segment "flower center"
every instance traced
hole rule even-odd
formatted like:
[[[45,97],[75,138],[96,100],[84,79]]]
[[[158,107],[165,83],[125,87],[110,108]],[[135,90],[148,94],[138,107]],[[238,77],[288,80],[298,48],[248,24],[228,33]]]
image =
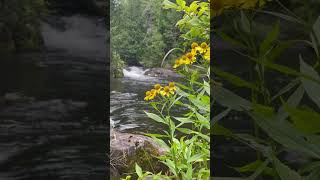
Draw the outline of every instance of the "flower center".
[[[193,49],[199,46],[198,45],[198,44],[194,42],[193,44],[192,42],[191,48]]]
[[[159,90],[161,87],[161,85],[159,84],[157,84],[153,87],[157,90]]]
[[[203,49],[207,49],[208,47],[208,46],[204,41],[201,45],[202,50]]]
[[[167,85],[164,89],[164,90],[166,93],[170,92],[170,89]]]
[[[146,94],[146,96],[149,96],[151,92],[149,91],[147,91]]]

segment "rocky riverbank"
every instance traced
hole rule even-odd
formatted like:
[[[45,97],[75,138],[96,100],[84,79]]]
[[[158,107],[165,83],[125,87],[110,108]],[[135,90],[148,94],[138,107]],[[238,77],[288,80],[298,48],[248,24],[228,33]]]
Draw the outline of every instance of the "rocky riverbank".
[[[163,170],[164,166],[156,160],[155,156],[163,155],[167,150],[158,145],[152,138],[137,134],[129,133],[122,133],[112,129],[110,131],[110,162],[111,168],[110,179],[117,180],[125,175],[122,173],[127,173],[134,172],[135,167],[135,163],[139,164],[144,169],[150,171],[157,171]]]

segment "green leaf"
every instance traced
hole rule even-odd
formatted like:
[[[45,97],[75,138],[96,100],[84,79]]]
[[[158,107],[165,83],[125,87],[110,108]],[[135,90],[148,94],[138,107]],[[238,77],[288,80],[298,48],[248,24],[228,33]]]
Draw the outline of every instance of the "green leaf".
[[[240,167],[233,167],[236,171],[241,172],[252,172],[256,170],[263,162],[259,160],[255,160],[257,161],[252,162]]]
[[[277,21],[274,26],[272,30],[272,31],[269,32],[266,37],[263,41],[260,46],[260,54],[263,55],[272,47],[272,45],[277,39],[279,35],[280,28],[279,24],[281,23],[278,21]]]
[[[160,139],[155,136],[149,135],[155,142],[167,151],[169,151],[170,147],[165,143],[167,142],[165,142],[161,139]],[[167,135],[168,137],[170,136],[168,135]]]
[[[168,168],[169,166],[170,171],[176,176],[177,176],[177,171],[176,173],[175,165],[173,161],[169,159],[167,159],[164,161],[163,162]]]
[[[266,117],[273,117],[274,115],[274,108],[269,106],[265,106],[260,104],[253,104],[253,111],[258,114],[262,115]]]
[[[193,169],[192,170],[192,165],[188,166],[188,168],[186,174],[186,178],[188,179],[192,179]]]
[[[193,1],[190,5],[188,9],[188,12],[196,12],[197,8],[199,7],[198,2],[199,1]]]
[[[136,163],[135,164],[135,170],[138,176],[141,177],[143,176],[141,167]]]
[[[153,113],[151,113],[145,112],[148,117],[158,122],[162,123],[167,124],[167,123],[164,119],[157,115]]]
[[[246,15],[242,12],[244,11],[241,11],[241,27],[242,29],[245,33],[250,34],[251,30],[250,22]]]
[[[319,53],[318,44],[315,36],[311,31],[310,35],[311,43],[314,50],[317,56],[318,57],[319,57]]]
[[[302,85],[300,85],[296,90],[288,99],[286,103],[286,104],[291,106],[294,107],[298,106],[302,99],[304,94],[304,89]],[[279,120],[285,120],[289,115],[284,109],[284,105],[280,107],[278,111],[276,119]]]
[[[185,8],[186,4],[185,0],[176,0],[176,2],[182,9]]]
[[[302,83],[306,91],[306,92],[311,99],[315,103],[317,104],[320,109],[320,84],[310,80],[309,79],[301,78]],[[320,77],[318,73],[309,65],[304,62],[301,56],[300,57],[300,69],[301,73],[303,73],[319,81],[320,81]]]
[[[216,124],[211,128],[212,130],[212,134],[218,136],[232,137],[234,136],[231,130],[228,129],[223,127],[224,126],[218,125],[220,124]]]
[[[291,169],[286,165],[282,163],[279,159],[274,156],[272,156],[273,163],[277,172],[281,179],[282,180],[303,180],[303,178],[295,171]]]
[[[207,94],[210,95],[210,86],[208,82],[204,81],[204,86],[203,86]]]
[[[250,57],[249,58],[249,59],[259,64],[261,64],[267,67],[267,68],[275,70],[285,74],[299,77],[303,77],[304,78],[320,84],[320,80],[311,76],[308,75],[304,73],[301,73],[293,69],[286,66],[281,65],[277,64],[267,61],[261,61],[257,59]]]
[[[246,110],[250,110],[251,108],[251,102],[239,96],[228,90],[218,86],[214,86],[212,87],[213,91],[213,96],[216,101],[221,105],[225,107],[227,107],[234,110],[241,111]]]
[[[189,158],[191,159],[188,159],[187,163],[196,162],[203,161],[202,156],[202,154],[196,154],[191,157]]]
[[[303,22],[298,19],[291,16],[288,16],[288,15],[276,12],[268,11],[258,11],[261,12],[275,16],[288,21],[301,24],[304,24],[304,22]]]
[[[315,39],[316,39],[318,43],[316,44],[320,45],[320,17],[319,15],[316,21],[313,26],[313,31],[315,35]]]
[[[203,110],[207,112],[211,111],[210,110],[210,103],[206,103],[196,98],[189,97],[189,99],[192,103],[194,105],[201,110]]]
[[[238,134],[234,134],[234,138],[248,145],[252,148],[257,150],[258,151],[264,152],[264,148],[265,149],[268,147],[263,144],[267,144],[266,143],[265,141],[254,136],[249,134],[237,133]]]
[[[316,112],[309,110],[304,110],[296,108],[291,107],[287,105],[284,106],[285,110],[289,113],[290,117],[294,124],[296,128],[305,133],[319,133],[320,131],[320,114]]]
[[[268,61],[273,62],[283,53],[283,51],[290,47],[293,43],[293,41],[286,41],[282,42],[279,42],[270,52],[267,57],[267,59]]]
[[[215,74],[223,78],[229,82],[239,87],[244,87],[252,89],[257,90],[257,88],[255,84],[248,82],[242,79],[237,76],[234,75],[227,72],[225,72],[217,68],[213,67],[212,69]]]
[[[246,47],[242,42],[237,40],[226,34],[222,31],[216,30],[214,30],[216,34],[220,37],[226,42],[231,43],[229,44],[236,45],[242,47]]]
[[[273,175],[272,173],[272,169],[267,167],[269,163],[269,160],[268,159],[266,160],[265,161],[260,163],[259,166],[256,167],[253,174],[249,177],[246,179],[251,180],[256,180],[258,176],[262,173],[266,171],[267,172],[269,173],[267,174],[272,176]]]
[[[319,180],[320,178],[320,168],[319,168],[317,169],[316,169],[309,174],[309,177],[308,175],[306,179],[309,180]]]
[[[317,161],[309,163],[307,165],[300,169],[299,168],[299,173],[307,173],[319,168],[320,168],[320,161]]]
[[[208,130],[210,127],[210,121],[209,116],[205,117],[202,115],[196,112],[197,119],[198,119],[202,126],[206,127]]]
[[[179,7],[174,3],[172,3],[172,2],[168,0],[164,0],[163,2],[163,6],[165,6],[162,8],[167,9],[175,9]]]
[[[173,118],[177,120],[181,123],[176,127],[178,127],[184,124],[189,123],[193,123],[193,120],[189,118],[179,117],[175,117]]]
[[[181,132],[187,134],[191,134],[195,132],[187,128],[177,128],[177,130]]]
[[[231,110],[232,109],[228,108],[226,110],[217,115],[214,115],[214,116],[211,121],[211,124],[215,124],[216,123],[227,115],[228,115],[228,114]]]
[[[289,122],[285,121],[278,121],[274,118],[268,117],[269,118],[262,116],[264,115],[249,112],[249,115],[254,119],[258,126],[266,132],[269,136],[270,137],[282,145],[287,148],[305,153],[305,155],[308,155],[316,158],[320,158],[320,145],[313,144],[307,141],[303,134],[293,127]]]
[[[292,81],[284,87],[275,95],[271,98],[271,101],[275,100],[275,99],[289,91],[294,87],[298,85],[300,83],[298,79],[296,79]]]

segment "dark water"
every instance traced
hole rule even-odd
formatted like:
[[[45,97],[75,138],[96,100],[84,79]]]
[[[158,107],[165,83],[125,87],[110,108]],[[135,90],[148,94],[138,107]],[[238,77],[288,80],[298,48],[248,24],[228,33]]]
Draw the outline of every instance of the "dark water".
[[[22,53],[6,57],[1,57],[0,66],[0,179],[18,179],[37,180],[50,179],[54,180],[65,179],[90,179],[95,180],[106,179],[106,152],[109,120],[105,117],[108,110],[107,97],[109,92],[107,83],[108,75],[108,69],[106,28],[101,20],[78,15],[69,17],[64,17],[60,20],[65,23],[66,29],[62,30],[54,26],[43,23],[43,32],[46,48],[42,53]]]

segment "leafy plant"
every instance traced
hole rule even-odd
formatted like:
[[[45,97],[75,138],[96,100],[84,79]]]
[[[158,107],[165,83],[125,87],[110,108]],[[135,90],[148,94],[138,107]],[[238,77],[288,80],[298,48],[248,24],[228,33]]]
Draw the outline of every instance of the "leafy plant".
[[[135,169],[139,179],[146,177],[151,177],[154,179],[179,179],[183,180],[200,179],[210,179],[210,173],[209,165],[210,155],[210,88],[209,84],[210,78],[210,48],[207,43],[209,40],[208,30],[209,26],[209,2],[203,2],[195,1],[188,5],[184,0],[180,0],[175,3],[168,1],[164,1],[164,7],[173,9],[185,12],[184,18],[177,23],[183,33],[182,37],[189,40],[205,39],[201,44],[195,42],[189,43],[189,47],[185,47],[184,54],[176,60],[173,66],[185,81],[183,84],[171,82],[165,86],[158,84],[154,85],[154,88],[146,92],[145,100],[150,102],[156,113],[150,112],[146,112],[147,117],[157,122],[164,124],[168,129],[163,131],[163,134],[146,134],[151,137],[165,149],[166,153],[158,158],[167,168],[160,172],[144,172],[142,168],[137,164]],[[195,28],[189,25],[196,19],[199,23],[196,32],[192,32]],[[179,115],[173,115],[173,110],[179,109]],[[193,18],[186,18],[192,14]]]
[[[226,33],[218,29],[214,30],[223,40],[242,47],[243,51],[235,50],[239,55],[247,59],[249,70],[249,76],[246,80],[216,67],[213,70],[217,76],[227,81],[236,87],[245,88],[251,92],[249,97],[243,98],[219,85],[214,84],[213,91],[213,96],[215,107],[224,108],[226,109],[216,116],[213,123],[212,133],[218,136],[223,136],[234,139],[245,144],[257,152],[256,161],[241,166],[234,169],[250,179],[262,179],[266,178],[286,180],[289,179],[319,179],[320,168],[313,165],[319,162],[320,148],[319,133],[318,129],[320,122],[319,104],[320,80],[319,72],[317,71],[319,64],[319,38],[317,38],[320,31],[320,16],[309,31],[311,39],[301,40],[281,40],[281,24],[279,20],[275,21],[273,28],[262,37],[257,34],[256,17],[259,16],[259,12],[270,15],[279,19],[301,24],[308,24],[299,18],[286,14],[268,11],[257,11],[253,9],[247,10],[235,6],[232,8],[240,11],[227,12],[223,11],[219,14],[228,13],[232,13],[239,18],[233,18],[233,28],[231,32]],[[314,54],[313,65],[306,63],[300,53],[300,69],[295,69],[292,62],[288,65],[283,65],[279,64],[279,59],[284,51],[293,44],[300,42],[304,43],[313,48]],[[223,118],[227,116],[229,112],[237,112],[249,115],[254,127],[253,134],[235,132],[222,126],[223,122]],[[270,72],[275,72],[286,77],[290,82],[281,89],[276,92],[272,82],[270,83]],[[294,165],[281,157],[285,154],[289,154],[294,152],[298,154],[304,161]],[[283,9],[283,5],[278,1],[274,2],[278,3]],[[271,81],[275,80],[271,77]]]

